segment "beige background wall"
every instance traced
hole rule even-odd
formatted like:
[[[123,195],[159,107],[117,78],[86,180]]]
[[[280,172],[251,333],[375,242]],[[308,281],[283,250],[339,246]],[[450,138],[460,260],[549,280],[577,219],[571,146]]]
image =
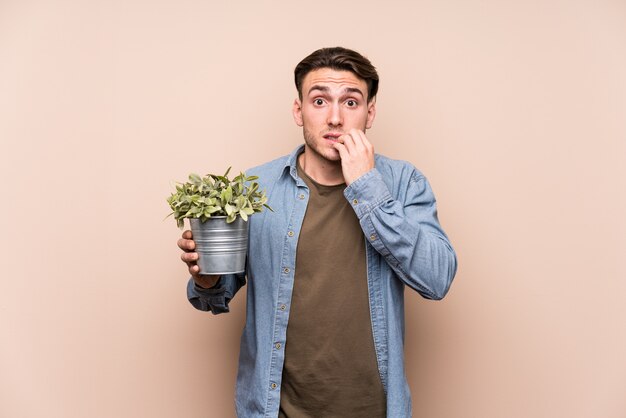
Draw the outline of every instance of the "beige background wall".
[[[459,0],[308,2],[141,1],[1,0],[0,5],[0,179],[1,187],[0,416],[13,418],[144,417],[230,417],[245,294],[238,294],[231,314],[218,317],[195,311],[185,300],[186,273],[175,244],[179,232],[172,220],[163,221],[172,181],[185,179],[187,173],[243,169],[288,152],[301,142],[301,133],[291,120],[293,66],[317,47],[339,44],[359,50],[373,60],[382,78],[377,120],[369,135],[378,152],[413,162],[428,176],[438,199],[440,219],[458,252],[460,267],[452,290],[443,302],[429,302],[407,291],[407,370],[413,392],[415,416],[430,418],[623,418],[626,414],[626,288],[624,258],[626,251],[626,168],[626,3],[620,0],[463,1]]]

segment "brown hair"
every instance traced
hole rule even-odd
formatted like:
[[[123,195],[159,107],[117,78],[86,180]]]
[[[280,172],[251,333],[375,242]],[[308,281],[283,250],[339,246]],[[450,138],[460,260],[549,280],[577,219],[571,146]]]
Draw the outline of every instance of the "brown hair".
[[[377,94],[379,79],[376,69],[367,58],[355,51],[341,47],[320,48],[302,60],[296,67],[294,73],[296,86],[300,100],[302,100],[302,83],[305,76],[311,71],[323,68],[329,68],[340,71],[349,71],[367,83],[368,93],[367,101],[370,102]]]

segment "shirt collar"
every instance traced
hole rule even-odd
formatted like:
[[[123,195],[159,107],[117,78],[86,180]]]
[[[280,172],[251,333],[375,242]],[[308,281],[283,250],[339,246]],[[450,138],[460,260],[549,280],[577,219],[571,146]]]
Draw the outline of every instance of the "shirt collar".
[[[297,174],[297,159],[300,154],[304,151],[304,144],[301,144],[292,151],[289,155],[283,169],[283,172],[287,171],[291,176],[298,184],[303,182]]]

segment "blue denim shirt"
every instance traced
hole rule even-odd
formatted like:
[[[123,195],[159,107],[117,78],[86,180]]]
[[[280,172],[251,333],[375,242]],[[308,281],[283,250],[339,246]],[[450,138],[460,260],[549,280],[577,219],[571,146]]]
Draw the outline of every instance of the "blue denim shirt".
[[[409,163],[376,155],[374,168],[346,187],[344,194],[359,218],[366,242],[367,274],[370,310],[376,356],[381,380],[387,396],[387,417],[411,417],[411,400],[404,368],[404,289],[407,285],[426,298],[438,300],[445,296],[456,272],[456,255],[437,218],[435,197],[425,177]],[[188,299],[195,308],[216,314],[228,312],[228,303],[248,280],[246,323],[241,340],[236,392],[236,409],[239,418],[278,417],[284,349],[296,265],[296,247],[309,196],[309,189],[297,174],[296,158],[304,150],[302,145],[288,155],[247,171],[247,175],[258,175],[261,189],[266,189],[273,212],[267,210],[249,218],[249,244],[246,274],[222,276],[214,289],[202,289],[189,280],[187,289]]]

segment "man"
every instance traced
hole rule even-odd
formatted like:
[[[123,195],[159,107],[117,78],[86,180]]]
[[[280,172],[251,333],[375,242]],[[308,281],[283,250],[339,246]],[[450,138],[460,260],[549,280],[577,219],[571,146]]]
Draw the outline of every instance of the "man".
[[[305,143],[289,154],[247,172],[260,177],[261,188],[265,187],[273,210],[251,216],[247,275],[199,276],[191,232],[186,230],[178,244],[191,274],[187,289],[190,302],[197,308],[217,314],[228,311],[228,303],[248,278],[247,317],[241,342],[235,406],[239,417],[411,417],[411,401],[404,371],[403,345],[404,323],[403,291],[407,285],[429,299],[442,299],[447,292],[456,271],[456,256],[437,219],[435,198],[425,177],[408,163],[376,155],[365,133],[372,125],[376,114],[377,72],[368,59],[351,50],[337,47],[317,50],[300,62],[294,71],[298,96],[293,105],[294,122],[303,129]]]

